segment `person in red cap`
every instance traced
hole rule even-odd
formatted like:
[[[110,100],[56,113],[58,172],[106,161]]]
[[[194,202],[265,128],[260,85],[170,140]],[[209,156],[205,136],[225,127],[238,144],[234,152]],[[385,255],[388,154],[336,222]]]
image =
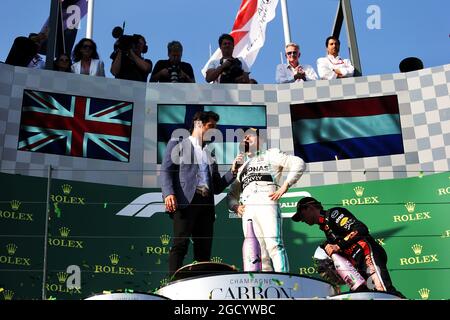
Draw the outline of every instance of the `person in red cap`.
[[[321,246],[331,258],[332,253],[338,253],[350,261],[353,265],[367,281],[367,286],[369,290],[385,292],[391,293],[399,296],[404,297],[393,285],[387,267],[387,255],[385,251],[374,239],[369,233],[367,226],[356,218],[350,211],[342,207],[335,207],[325,210],[320,202],[314,198],[310,197],[303,197],[297,204],[297,212],[292,216],[292,220],[296,222],[303,222],[311,226],[317,224],[325,234],[326,240]]]

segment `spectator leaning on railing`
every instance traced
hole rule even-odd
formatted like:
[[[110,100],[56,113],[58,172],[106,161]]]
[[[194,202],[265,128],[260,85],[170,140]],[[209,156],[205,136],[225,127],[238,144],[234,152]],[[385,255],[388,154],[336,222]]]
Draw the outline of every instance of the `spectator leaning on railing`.
[[[332,79],[348,77],[352,77],[354,73],[354,67],[349,59],[343,59],[339,56],[340,44],[339,39],[333,36],[331,36],[326,39],[327,56],[317,59],[317,68],[319,75],[320,79],[330,80]]]
[[[105,77],[104,67],[104,63],[100,59],[97,51],[97,47],[94,41],[90,39],[84,38],[75,46],[73,54],[74,62],[71,68],[73,73]]]
[[[71,69],[72,63],[71,59],[69,55],[65,53],[61,53],[54,61],[53,66],[53,70],[57,71],[66,72],[72,72]]]
[[[301,65],[299,61],[301,54],[299,45],[295,43],[288,43],[285,47],[285,52],[287,63],[277,65],[276,70],[276,83],[289,83],[305,81],[316,80],[319,78],[311,65]]]
[[[222,58],[217,60],[212,60],[208,65],[205,78],[207,82],[224,83],[249,83],[249,68],[243,59],[233,57],[234,44],[234,40],[232,36],[228,34],[222,34],[219,38],[219,46],[222,53]]]
[[[9,53],[6,59],[5,63],[10,65],[26,67],[39,68],[43,69],[45,65],[43,58],[38,54],[42,44],[47,38],[48,28],[44,32],[38,33],[32,33],[27,37],[17,37],[14,41]]]
[[[172,41],[168,43],[168,60],[159,60],[156,64],[152,74],[150,78],[150,82],[177,82],[194,83],[195,79],[192,66],[188,63],[181,61],[182,56],[183,48],[181,43],[177,41]]]

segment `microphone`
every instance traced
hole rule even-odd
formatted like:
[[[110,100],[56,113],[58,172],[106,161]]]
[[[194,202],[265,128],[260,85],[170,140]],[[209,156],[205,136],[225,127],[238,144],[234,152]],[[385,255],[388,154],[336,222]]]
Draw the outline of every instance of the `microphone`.
[[[242,156],[242,161],[237,161],[235,167],[237,171],[242,165],[243,165],[245,161],[244,156],[245,158],[245,153],[241,153],[237,156]]]

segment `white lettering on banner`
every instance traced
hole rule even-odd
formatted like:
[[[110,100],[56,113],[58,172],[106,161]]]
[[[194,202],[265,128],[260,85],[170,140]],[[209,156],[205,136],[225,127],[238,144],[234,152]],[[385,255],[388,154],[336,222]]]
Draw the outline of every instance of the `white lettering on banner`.
[[[162,201],[162,192],[151,192],[142,195],[138,197],[125,207],[120,210],[116,215],[123,216],[129,216],[150,218],[157,213],[164,213],[165,211],[164,203]],[[226,193],[222,193],[218,195],[214,195],[215,203],[216,205],[220,202],[226,197]]]
[[[440,188],[436,191],[438,191],[438,194],[439,196],[446,195],[450,194],[450,186],[446,188]]]
[[[81,14],[81,10],[79,6],[77,5],[72,5],[67,8],[66,13],[71,15],[67,16],[66,24],[66,28],[67,28],[71,30],[75,28],[80,29]]]
[[[66,281],[66,285],[68,289],[80,289],[81,287],[81,270],[79,266],[77,265],[69,265],[66,270],[67,274],[71,274],[69,275]]]
[[[430,214],[430,212],[422,212],[420,213],[410,214],[398,215],[394,215],[393,217],[394,223],[400,222],[404,222],[415,221],[431,219],[432,218]]]
[[[369,5],[367,8],[366,13],[371,15],[367,18],[366,25],[369,30],[380,29],[381,29],[381,10],[379,6],[377,5]]]

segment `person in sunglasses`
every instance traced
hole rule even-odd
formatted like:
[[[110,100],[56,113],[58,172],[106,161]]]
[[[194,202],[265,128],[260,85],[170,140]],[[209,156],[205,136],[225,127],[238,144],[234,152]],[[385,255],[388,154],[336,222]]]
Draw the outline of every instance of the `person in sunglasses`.
[[[352,264],[366,280],[368,289],[373,291],[388,292],[403,298],[404,297],[393,285],[387,267],[387,254],[383,247],[370,235],[368,227],[354,216],[350,211],[342,207],[335,207],[325,210],[320,202],[314,198],[310,197],[303,197],[297,204],[297,208],[296,212],[291,219],[296,222],[302,222],[311,226],[317,224],[325,234],[326,240],[321,246],[330,258],[333,253],[337,253],[349,260]]]
[[[287,63],[277,65],[276,72],[276,83],[289,83],[305,81],[317,80],[318,78],[317,74],[311,65],[301,65],[299,61],[300,55],[301,55],[299,45],[295,43],[288,43],[285,48],[285,52]]]
[[[352,77],[354,73],[354,67],[349,59],[342,59],[339,55],[340,46],[340,42],[338,38],[334,36],[331,36],[326,39],[327,56],[317,59],[317,68],[320,79],[330,80],[339,78]]]
[[[71,68],[73,73],[105,77],[104,64],[100,59],[97,50],[97,46],[93,40],[86,38],[82,38],[77,44],[74,49],[73,54],[73,63]]]

